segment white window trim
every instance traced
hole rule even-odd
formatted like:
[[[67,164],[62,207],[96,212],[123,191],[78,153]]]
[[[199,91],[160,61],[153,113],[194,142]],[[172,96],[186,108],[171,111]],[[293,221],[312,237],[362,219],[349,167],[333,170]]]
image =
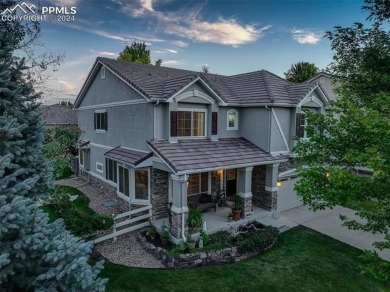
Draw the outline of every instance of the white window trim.
[[[94,111],[94,115],[97,113],[105,113],[108,111],[105,109],[101,109],[103,110],[98,109]],[[104,134],[106,133],[106,130],[102,129],[95,129],[95,133]]]
[[[238,130],[238,124],[239,114],[237,110],[233,109],[229,109],[227,112],[226,121],[227,130]],[[229,113],[235,113],[235,118],[236,116],[235,123],[234,127],[230,127],[229,124]]]
[[[101,71],[101,79],[105,79],[105,68],[106,67],[102,66]]]
[[[96,162],[96,171],[103,174],[104,172],[104,167],[102,163],[98,162]],[[98,168],[101,167],[101,169]]]
[[[134,181],[132,189],[133,187],[133,192],[131,192],[131,193],[133,197],[131,198],[131,202],[142,204],[145,204],[146,202],[150,202],[150,191],[151,183],[150,168],[138,168],[132,170],[134,174]],[[146,170],[148,173],[148,199],[144,200],[138,199],[135,198],[136,185],[135,184],[135,171],[137,171],[138,170]]]
[[[207,124],[208,119],[207,115],[208,111],[207,109],[186,108],[180,108],[179,107],[178,112],[191,112],[191,136],[177,136],[178,139],[196,139],[203,138],[207,137]],[[204,131],[205,135],[203,136],[192,136],[192,128],[193,112],[203,112],[205,117],[204,126]]]

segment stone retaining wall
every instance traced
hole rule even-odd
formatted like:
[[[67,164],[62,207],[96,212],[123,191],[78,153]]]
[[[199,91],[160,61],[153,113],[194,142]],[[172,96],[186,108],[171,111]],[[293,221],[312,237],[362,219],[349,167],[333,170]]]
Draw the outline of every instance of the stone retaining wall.
[[[177,256],[170,256],[166,254],[166,250],[160,247],[157,247],[147,241],[145,237],[140,233],[137,237],[138,241],[143,248],[163,263],[163,265],[169,268],[189,268],[208,265],[216,265],[225,264],[241,260],[252,257],[256,255],[260,252],[252,252],[242,253],[238,252],[237,247],[227,248],[217,251],[208,251],[193,253],[181,254]],[[263,251],[270,249],[276,242],[276,237],[275,241],[269,246],[263,249]]]

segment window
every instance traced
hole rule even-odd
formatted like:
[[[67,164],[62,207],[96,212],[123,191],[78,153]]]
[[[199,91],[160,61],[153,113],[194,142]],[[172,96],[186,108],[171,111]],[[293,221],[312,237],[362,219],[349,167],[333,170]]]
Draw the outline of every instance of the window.
[[[188,179],[187,186],[187,194],[190,195],[196,194],[209,191],[209,187],[208,183],[209,177],[209,173],[207,172],[202,172],[204,173],[191,174]]]
[[[149,196],[149,171],[144,169],[145,170],[140,169],[142,170],[136,170],[135,173],[135,199],[138,200],[148,200]]]
[[[306,119],[304,114],[302,113],[297,113],[296,116],[296,136],[300,138],[307,138],[307,132],[305,131],[306,123]]]
[[[232,109],[227,112],[227,130],[237,130],[238,128],[238,111],[233,109]]]
[[[118,182],[118,187],[119,193],[120,193],[126,196],[130,196],[130,184],[129,169],[125,168],[121,166],[118,166],[118,175],[119,173]]]
[[[110,159],[106,159],[106,179],[115,183],[117,183],[117,162]]]
[[[81,149],[79,149],[79,162],[80,166],[84,166],[84,151]]]
[[[205,137],[205,118],[206,114],[205,111],[179,111],[177,121],[177,136],[182,137]]]
[[[94,129],[97,130],[107,131],[108,127],[108,121],[107,112],[103,111],[104,112],[95,112],[94,115]]]
[[[105,68],[104,65],[101,69],[101,79],[105,79]]]
[[[96,162],[96,171],[102,173],[103,173],[103,164],[98,162]]]

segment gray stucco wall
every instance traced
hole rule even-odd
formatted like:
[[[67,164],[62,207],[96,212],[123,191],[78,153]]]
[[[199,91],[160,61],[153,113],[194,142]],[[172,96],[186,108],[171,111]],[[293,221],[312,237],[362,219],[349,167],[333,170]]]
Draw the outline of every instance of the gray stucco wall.
[[[313,80],[313,82],[319,83],[322,89],[325,93],[326,94],[328,99],[331,100],[333,100],[337,98],[337,96],[334,91],[333,89],[337,87],[339,84],[339,82],[335,82],[333,85],[333,81],[330,77],[324,76],[320,76]]]
[[[82,131],[82,139],[94,143],[112,147],[122,146],[135,149],[149,151],[145,141],[149,139],[153,138],[153,103],[143,103],[121,106],[109,107],[102,109],[107,111],[108,119],[108,130],[104,133],[99,133],[94,130],[94,109],[82,110],[78,110],[78,119],[80,128]]]
[[[105,78],[101,80],[101,75],[100,71],[103,69],[100,69],[84,97],[79,107],[89,106],[103,104],[133,100],[143,100],[144,98],[134,90],[127,85],[121,80],[106,68],[105,71]]]
[[[280,108],[274,107],[273,109],[276,117],[279,122],[281,132],[277,124],[276,119],[272,115],[271,124],[271,132],[270,139],[271,137],[270,146],[270,152],[288,151],[285,143],[282,137],[281,131],[282,131],[286,140],[288,145],[290,144],[291,134],[290,124],[291,116],[291,108]]]
[[[105,153],[109,150],[91,146],[90,151],[90,172],[94,173],[94,174],[104,178],[106,177],[106,169],[104,153]],[[103,173],[101,173],[96,170],[96,162],[103,164]]]
[[[168,140],[169,138],[169,108],[168,104],[164,103],[161,103],[154,107],[155,115],[155,124],[154,122],[155,128],[155,132],[154,137],[157,139],[163,139]]]
[[[240,122],[239,128],[242,136],[249,140],[253,143],[257,145],[265,151],[269,151],[270,147],[269,135],[270,123],[270,116],[271,112],[264,108],[258,107],[254,108],[242,108],[241,110],[240,119],[239,124]]]
[[[242,121],[242,109],[238,108],[228,107],[221,107],[219,108],[218,121],[218,134],[219,138],[224,138],[239,137],[241,136],[240,131],[240,130],[242,126],[241,119]],[[234,109],[238,111],[238,130],[227,130],[227,113],[230,109]]]

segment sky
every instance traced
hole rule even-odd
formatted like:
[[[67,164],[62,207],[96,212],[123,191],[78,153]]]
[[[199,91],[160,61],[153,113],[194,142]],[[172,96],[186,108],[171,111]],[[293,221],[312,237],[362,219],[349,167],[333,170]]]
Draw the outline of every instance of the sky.
[[[186,0],[48,0],[40,1],[41,5],[76,7],[77,11],[72,21],[42,21],[42,43],[55,54],[65,54],[64,62],[53,75],[48,87],[58,90],[55,94],[45,97],[45,103],[53,103],[62,100],[74,100],[97,56],[116,58],[126,45],[130,45],[134,41],[146,43],[151,52],[152,62],[160,57],[163,61],[162,66],[201,71],[203,65],[207,65],[211,73],[230,75],[265,69],[282,77],[292,64],[301,61],[312,62],[322,70],[332,62],[332,53],[329,40],[324,37],[325,32],[331,30],[336,26],[349,26],[356,22],[364,22],[367,16],[361,9],[363,1],[357,0],[299,0],[256,0],[207,0],[190,1]]]

